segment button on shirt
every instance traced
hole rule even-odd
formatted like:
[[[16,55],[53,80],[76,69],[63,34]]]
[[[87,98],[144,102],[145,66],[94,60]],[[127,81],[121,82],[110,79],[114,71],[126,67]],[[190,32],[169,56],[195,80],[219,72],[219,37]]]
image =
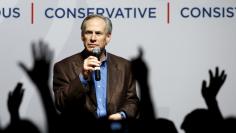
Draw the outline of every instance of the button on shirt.
[[[97,105],[97,113],[98,117],[102,117],[107,115],[106,106],[106,101],[107,97],[106,93],[107,87],[107,60],[103,60],[101,65],[100,68],[101,79],[98,81],[95,80],[95,72],[92,72],[92,78],[94,82],[94,88],[96,93]]]
[[[107,114],[106,108],[107,108],[106,102],[107,96],[106,94],[107,90],[107,56],[105,56],[105,58],[102,62],[100,68],[101,79],[98,81],[95,80],[95,73],[93,70],[92,75],[92,79],[94,84],[94,88],[92,89],[95,89],[96,94],[97,106],[97,116],[100,117],[106,116]],[[88,81],[84,79],[81,73],[80,76],[79,75],[81,81],[83,85],[83,86],[87,86]]]

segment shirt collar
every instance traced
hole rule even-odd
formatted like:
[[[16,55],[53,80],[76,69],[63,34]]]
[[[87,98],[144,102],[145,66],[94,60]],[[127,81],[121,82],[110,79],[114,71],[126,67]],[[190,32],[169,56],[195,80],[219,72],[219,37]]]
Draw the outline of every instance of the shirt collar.
[[[104,55],[105,55],[101,60],[101,62],[103,62],[107,61],[107,57],[108,55],[106,49],[104,49]]]

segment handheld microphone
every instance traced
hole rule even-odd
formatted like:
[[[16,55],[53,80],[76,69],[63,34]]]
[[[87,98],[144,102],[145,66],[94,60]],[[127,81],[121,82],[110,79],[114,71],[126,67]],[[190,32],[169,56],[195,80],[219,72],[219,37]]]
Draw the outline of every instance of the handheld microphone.
[[[99,47],[96,47],[92,50],[93,56],[97,57],[98,61],[100,56],[101,51]],[[101,79],[100,72],[100,67],[95,67],[95,80],[98,81]]]

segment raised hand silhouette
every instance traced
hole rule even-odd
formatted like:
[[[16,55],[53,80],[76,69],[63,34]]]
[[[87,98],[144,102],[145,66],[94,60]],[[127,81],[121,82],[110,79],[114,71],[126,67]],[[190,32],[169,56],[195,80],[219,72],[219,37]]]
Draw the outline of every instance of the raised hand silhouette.
[[[40,88],[42,85],[46,85],[48,86],[50,70],[50,65],[51,67],[53,57],[53,53],[48,47],[41,39],[38,44],[34,43],[32,43],[32,54],[34,62],[32,69],[28,69],[24,64],[20,62],[19,64],[22,69],[27,73],[30,78],[36,85],[36,86]]]
[[[209,71],[210,79],[209,86],[205,85],[207,84],[205,80],[202,83],[202,95],[206,102],[207,103],[211,101],[212,100],[216,100],[216,97],[220,89],[224,83],[226,79],[227,75],[226,76],[224,69],[219,75],[219,69],[217,66],[215,69],[215,73],[213,76],[213,73],[210,69]]]
[[[216,98],[218,93],[220,89],[224,83],[226,79],[227,75],[226,75],[224,70],[219,73],[219,69],[217,66],[215,69],[215,74],[210,70],[209,69],[210,81],[208,86],[205,84],[207,84],[205,80],[202,83],[202,88],[201,92],[204,99],[206,103],[209,110],[210,111],[217,117],[220,119],[223,119],[223,117],[218,106],[217,100]]]
[[[132,59],[131,58],[132,67],[132,71],[135,78],[139,84],[147,84],[148,80],[148,74],[149,76],[148,68],[146,64],[143,59],[143,50],[140,46],[139,51],[139,55],[136,57]]]
[[[31,80],[37,87],[37,88],[40,93],[41,98],[43,102],[46,114],[46,116],[48,124],[48,133],[55,132],[58,120],[59,114],[57,114],[57,112],[54,106],[54,103],[51,94],[49,84],[50,67],[51,67],[53,56],[53,52],[49,49],[48,45],[41,40],[37,43],[39,44],[33,43],[32,44],[33,64],[33,65],[32,69],[28,69],[22,62],[19,63],[20,67],[24,70]]]
[[[220,132],[222,131],[222,127],[223,117],[219,108],[216,97],[220,89],[224,83],[226,79],[227,75],[226,75],[224,70],[220,72],[218,67],[216,67],[215,72],[215,74],[213,74],[212,70],[209,70],[210,80],[209,84],[207,87],[207,82],[203,79],[201,92],[204,99],[207,105],[207,109],[199,108],[194,110],[188,114],[186,116],[181,126],[182,129],[184,129],[186,133],[197,133],[202,132],[200,133],[216,132]]]
[[[154,120],[155,118],[155,113],[151,98],[150,92],[150,88],[148,82],[148,68],[146,64],[143,59],[143,49],[141,48],[139,48],[139,55],[135,58],[131,59],[131,66],[133,75],[139,85],[140,89],[140,119],[145,119]]]
[[[19,110],[22,100],[24,93],[24,89],[22,87],[22,83],[17,83],[17,85],[14,90],[9,92],[8,97],[7,103],[9,112],[10,113],[11,121],[11,122],[15,122],[19,121],[20,117],[19,119]]]
[[[129,122],[129,131],[130,133],[141,132],[151,132],[155,131],[158,132],[173,133],[177,133],[177,129],[172,121],[164,118],[157,118],[156,120],[155,112],[152,101],[150,93],[150,89],[149,85],[148,80],[149,73],[147,65],[143,59],[143,57],[144,53],[142,48],[139,48],[139,55],[131,60],[132,69],[133,75],[137,82],[139,86],[140,90],[140,106],[139,104],[140,110],[140,120],[142,121],[135,121]]]
[[[20,119],[19,113],[19,109],[23,98],[24,93],[24,89],[22,87],[22,83],[18,83],[14,90],[11,92],[9,92],[7,104],[11,119],[10,123],[6,129],[5,132],[11,133],[20,132],[26,132],[39,133],[39,131],[38,129],[31,121],[27,120]]]

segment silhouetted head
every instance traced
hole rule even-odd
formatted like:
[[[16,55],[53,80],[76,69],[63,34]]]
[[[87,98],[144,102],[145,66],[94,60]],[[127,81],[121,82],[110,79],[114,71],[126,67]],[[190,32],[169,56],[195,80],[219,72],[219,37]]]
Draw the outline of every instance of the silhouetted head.
[[[187,114],[181,126],[181,130],[182,129],[187,133],[207,133],[215,131],[218,126],[218,121],[216,117],[210,111],[206,109],[197,109]]]
[[[156,130],[157,132],[166,133],[178,133],[176,128],[173,122],[170,120],[164,118],[160,118],[156,120],[155,124]]]

